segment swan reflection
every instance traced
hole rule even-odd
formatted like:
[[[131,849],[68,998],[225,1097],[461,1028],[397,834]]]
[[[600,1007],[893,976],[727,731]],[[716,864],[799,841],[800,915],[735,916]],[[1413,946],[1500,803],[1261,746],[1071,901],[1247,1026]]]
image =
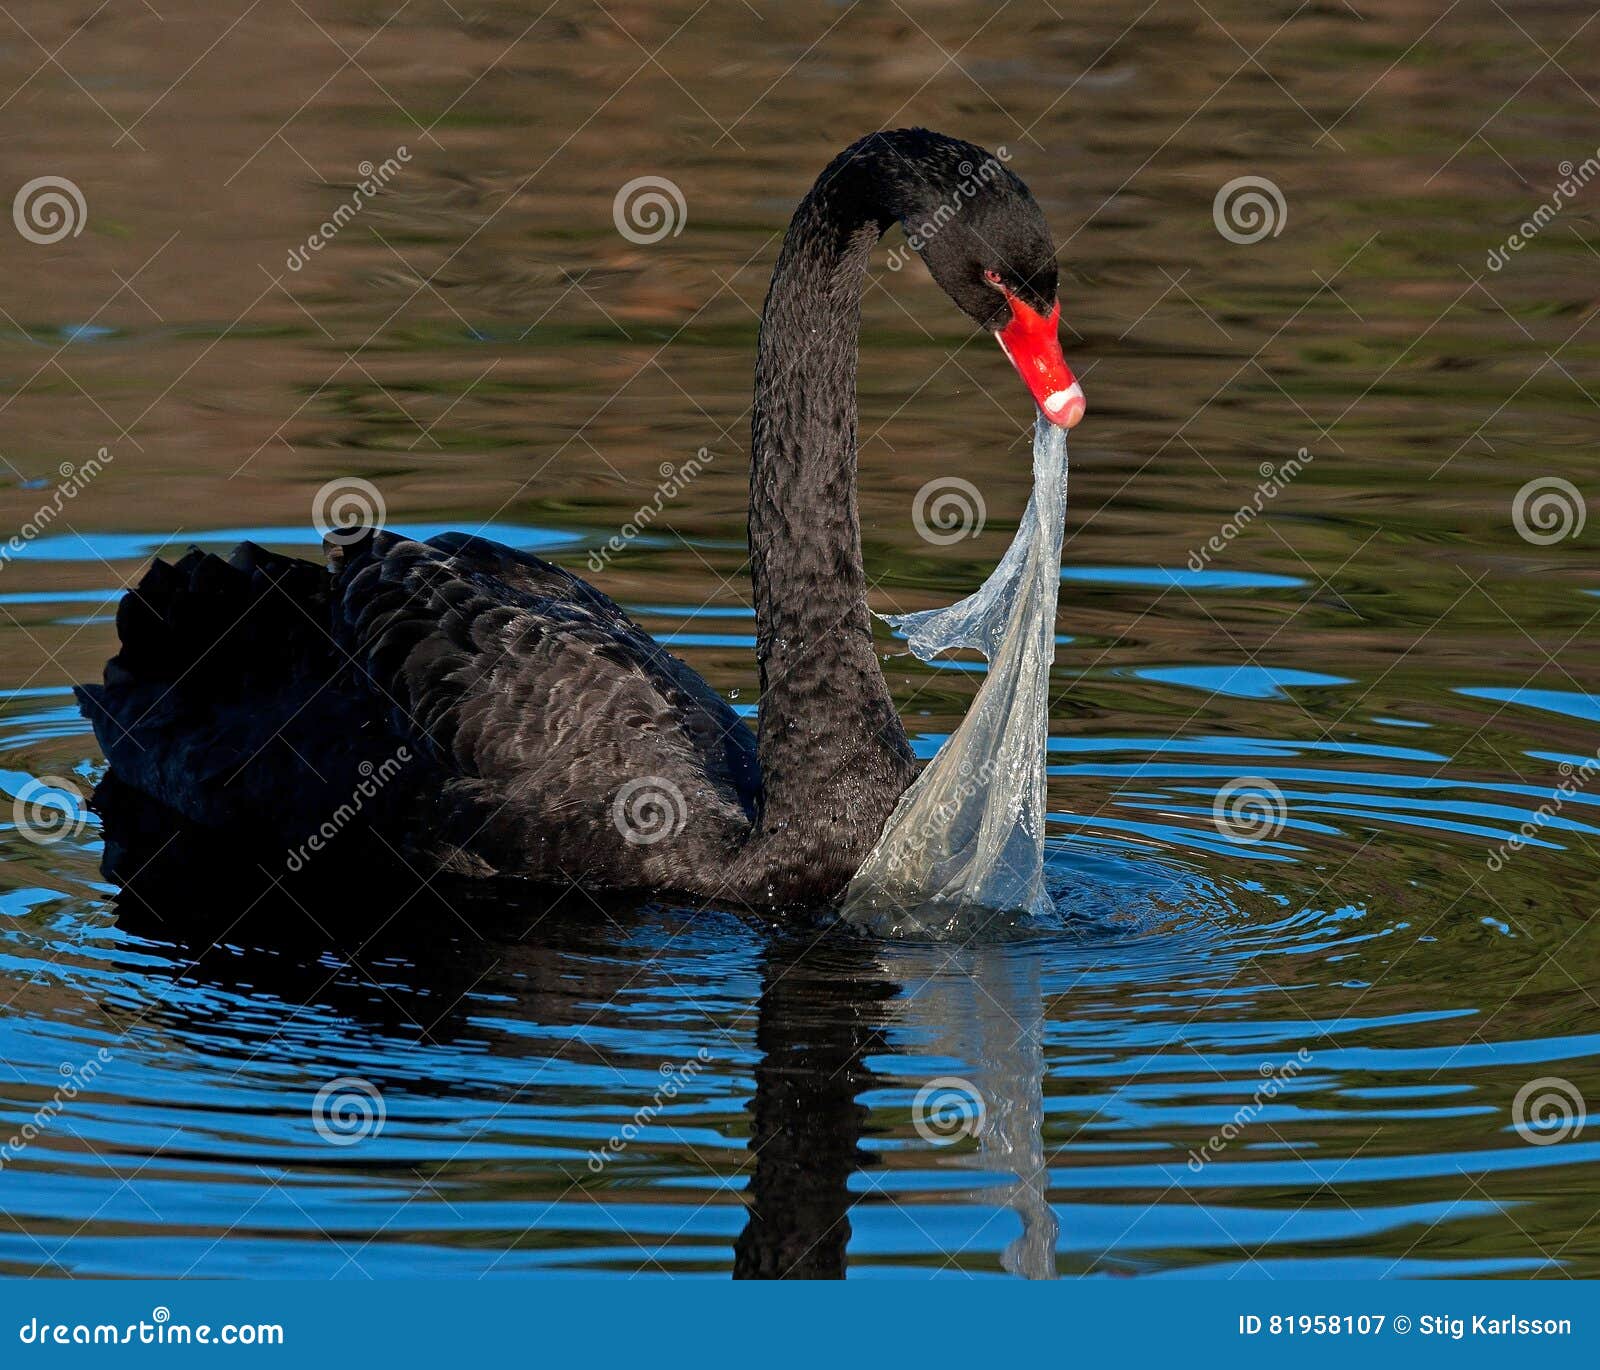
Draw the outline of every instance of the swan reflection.
[[[1020,1219],[1021,1231],[1000,1254],[1005,1270],[1028,1279],[1054,1278],[1058,1219],[1048,1200],[1048,1166],[1043,1142],[1044,1014],[1037,956],[1010,946],[967,946],[954,951],[940,946],[909,946],[885,951],[881,963],[907,988],[901,1016],[938,1054],[967,1063],[960,1074],[969,1083],[980,1110],[975,1122],[976,1151],[955,1156],[950,1163],[1006,1178],[974,1195],[979,1201],[1007,1207]]]
[[[760,1002],[750,1149],[749,1218],[735,1245],[735,1275],[744,1278],[840,1278],[847,1272],[852,1203],[897,1201],[878,1175],[885,1161],[882,1140],[893,1130],[895,1143],[950,1149],[940,1162],[975,1172],[974,1201],[1010,1210],[1021,1229],[1000,1255],[1006,1271],[1025,1278],[1054,1278],[1058,1220],[1048,1200],[1048,1169],[1043,1139],[1043,1005],[1037,958],[1016,947],[893,946],[841,939],[825,952],[775,949],[768,959]],[[869,1064],[870,1058],[908,1049],[916,1056],[936,1055],[957,1064],[914,1086],[913,1120],[905,1127],[877,1122],[861,1097],[888,1084]],[[943,1099],[922,1090],[940,1084],[950,1092]]]

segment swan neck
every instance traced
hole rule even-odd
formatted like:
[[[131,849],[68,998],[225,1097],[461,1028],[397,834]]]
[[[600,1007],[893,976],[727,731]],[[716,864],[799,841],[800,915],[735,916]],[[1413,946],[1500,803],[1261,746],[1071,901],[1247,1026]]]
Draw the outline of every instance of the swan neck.
[[[824,850],[851,874],[912,775],[911,753],[873,649],[857,502],[857,367],[861,295],[871,250],[892,217],[874,202],[860,175],[833,179],[826,173],[798,209],[786,236],[764,310],[758,352],[752,431],[750,546],[761,681],[759,743],[765,794],[756,838],[785,847],[794,862],[814,862]]]

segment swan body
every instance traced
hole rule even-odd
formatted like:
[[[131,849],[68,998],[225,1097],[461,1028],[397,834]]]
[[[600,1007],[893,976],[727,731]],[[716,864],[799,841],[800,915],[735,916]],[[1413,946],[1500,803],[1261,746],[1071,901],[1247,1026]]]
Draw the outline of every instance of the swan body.
[[[1022,183],[981,148],[921,129],[871,134],[837,156],[799,206],[784,241],[762,317],[752,427],[750,546],[762,693],[755,733],[698,674],[663,648],[598,588],[540,558],[462,533],[417,541],[382,529],[335,530],[326,567],[242,544],[226,560],[194,549],[172,565],[158,561],[118,608],[119,649],[100,684],[77,690],[121,792],[135,792],[182,824],[258,853],[276,850],[288,867],[381,843],[426,880],[437,872],[676,893],[750,908],[830,903],[840,895],[917,769],[874,652],[856,505],[856,361],[860,298],[870,251],[890,223],[923,224],[954,203],[919,250],[938,283],[974,321],[994,332],[1035,396],[1064,425],[1081,417],[1081,396],[1055,340],[1055,260],[1045,220]]]

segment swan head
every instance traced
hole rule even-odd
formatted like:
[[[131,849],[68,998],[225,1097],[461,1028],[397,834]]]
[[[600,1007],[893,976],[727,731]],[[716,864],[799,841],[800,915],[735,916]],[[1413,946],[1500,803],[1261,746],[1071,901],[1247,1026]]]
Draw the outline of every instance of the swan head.
[[[1004,157],[941,135],[923,134],[927,140],[901,188],[900,219],[910,246],[921,256],[934,279],[968,317],[994,336],[1047,419],[1069,429],[1083,418],[1086,407],[1083,391],[1066,361],[1059,340],[1060,311],[1055,247],[1046,219],[1025,184],[1004,163]]]

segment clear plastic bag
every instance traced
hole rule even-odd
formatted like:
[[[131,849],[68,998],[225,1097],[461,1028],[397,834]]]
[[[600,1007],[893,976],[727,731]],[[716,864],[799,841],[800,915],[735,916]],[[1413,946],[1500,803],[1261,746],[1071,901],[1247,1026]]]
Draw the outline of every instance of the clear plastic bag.
[[[990,670],[964,720],[900,800],[878,841],[847,887],[842,916],[884,936],[947,936],[993,914],[1046,915],[1054,909],[1044,885],[1045,770],[1050,674],[1055,648],[1055,622],[1067,488],[1066,431],[1039,416],[1034,437],[1034,489],[1017,534],[999,565],[976,594],[946,608],[884,618],[905,633],[910,651],[925,662],[953,647],[979,649],[990,662]]]

